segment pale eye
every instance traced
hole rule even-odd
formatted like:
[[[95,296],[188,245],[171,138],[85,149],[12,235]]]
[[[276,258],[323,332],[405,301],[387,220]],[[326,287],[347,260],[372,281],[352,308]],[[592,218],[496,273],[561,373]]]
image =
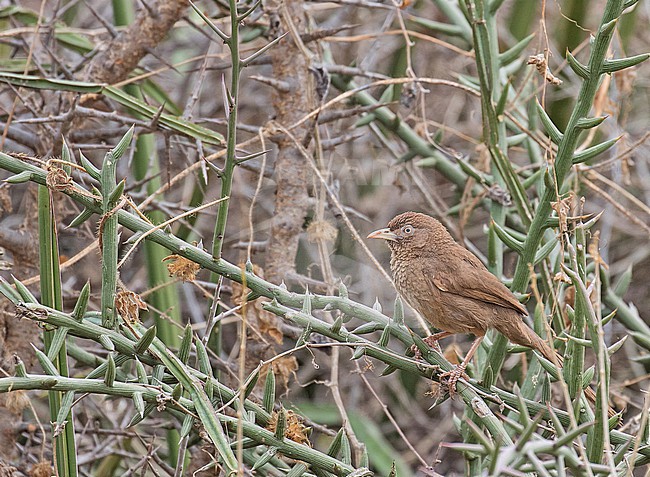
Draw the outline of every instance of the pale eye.
[[[414,232],[414,228],[410,225],[404,225],[406,226],[402,227],[402,233],[405,235],[409,235],[413,233]]]

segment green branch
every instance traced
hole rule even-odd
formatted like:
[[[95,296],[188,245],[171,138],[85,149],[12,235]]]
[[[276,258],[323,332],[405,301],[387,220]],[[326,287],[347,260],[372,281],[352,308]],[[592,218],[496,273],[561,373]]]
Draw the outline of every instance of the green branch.
[[[600,25],[591,46],[591,51],[588,63],[583,75],[583,82],[574,107],[564,133],[558,136],[559,131],[552,133],[559,138],[558,151],[554,161],[554,167],[546,173],[545,187],[524,244],[523,253],[518,260],[512,287],[513,291],[522,292],[526,290],[529,278],[529,265],[533,264],[546,227],[546,222],[552,211],[552,203],[558,200],[558,193],[563,189],[564,183],[574,163],[574,155],[579,137],[583,130],[583,126],[592,106],[601,78],[606,72],[606,58],[609,46],[618,20],[622,13],[624,0],[608,0]],[[550,119],[544,117],[544,122],[549,123]],[[552,128],[555,132],[558,128]]]

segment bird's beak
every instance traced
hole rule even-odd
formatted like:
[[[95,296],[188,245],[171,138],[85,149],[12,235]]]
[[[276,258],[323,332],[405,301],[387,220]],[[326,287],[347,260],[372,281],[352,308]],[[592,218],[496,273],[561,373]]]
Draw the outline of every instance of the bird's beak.
[[[382,239],[392,241],[397,241],[397,236],[395,233],[391,232],[389,228],[385,228],[374,231],[367,236],[368,239]]]

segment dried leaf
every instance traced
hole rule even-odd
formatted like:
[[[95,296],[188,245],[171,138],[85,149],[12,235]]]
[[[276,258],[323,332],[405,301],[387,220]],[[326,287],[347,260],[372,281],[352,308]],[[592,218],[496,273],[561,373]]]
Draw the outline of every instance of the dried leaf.
[[[146,310],[148,309],[147,305],[138,294],[129,290],[122,289],[116,294],[115,305],[116,309],[122,318],[129,323],[135,323],[139,321],[139,310]]]
[[[46,184],[49,189],[64,192],[72,187],[72,180],[65,170],[53,163],[48,163],[46,167],[47,172],[46,179]]]
[[[541,76],[549,83],[555,85],[561,85],[563,81],[553,75],[553,74],[548,66],[545,52],[536,55],[530,56],[527,62],[528,65],[534,65]]]
[[[593,261],[608,270],[608,265],[604,261],[601,256],[599,252],[599,239],[600,231],[596,231],[593,235],[593,237],[588,246],[588,252],[592,258]]]
[[[285,410],[287,426],[286,426],[285,437],[295,442],[307,445],[311,447],[311,443],[307,435],[307,428],[303,425],[303,417],[290,410]],[[274,432],[277,424],[278,412],[273,412],[271,419],[267,427],[269,431]]]
[[[276,382],[279,382],[283,388],[285,393],[288,389],[289,383],[291,376],[296,377],[296,372],[298,369],[298,362],[294,356],[283,356],[272,361],[272,367],[274,374],[276,377]],[[265,375],[269,365],[264,365],[260,373],[261,375]]]
[[[559,219],[559,229],[562,234],[568,232],[568,219],[574,197],[572,193],[566,197],[556,202],[551,202],[551,207],[556,213]]]
[[[166,264],[170,276],[176,277],[186,282],[196,280],[196,275],[200,268],[199,264],[177,254],[172,254],[162,259],[162,262],[170,262]]]

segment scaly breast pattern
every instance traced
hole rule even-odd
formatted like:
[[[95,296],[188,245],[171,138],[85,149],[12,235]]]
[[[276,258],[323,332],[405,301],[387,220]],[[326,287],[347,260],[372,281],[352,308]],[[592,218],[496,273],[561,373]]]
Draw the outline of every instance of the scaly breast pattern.
[[[421,261],[417,260],[408,260],[393,254],[391,257],[391,269],[397,290],[407,303],[419,313],[436,328],[452,331],[446,325],[445,315],[445,311],[441,305],[440,300],[440,294],[439,290],[432,290],[428,287],[424,286],[425,273],[432,274],[434,270],[423,270]]]
[[[421,260],[415,259],[408,259],[392,254],[391,259],[391,269],[396,287],[400,294],[407,302],[411,306],[436,328],[453,333],[470,333],[481,336],[485,332],[489,318],[485,314],[492,311],[490,305],[485,310],[474,300],[469,299],[450,293],[443,292],[433,285],[433,280],[426,280],[427,276],[432,278],[436,271]]]

